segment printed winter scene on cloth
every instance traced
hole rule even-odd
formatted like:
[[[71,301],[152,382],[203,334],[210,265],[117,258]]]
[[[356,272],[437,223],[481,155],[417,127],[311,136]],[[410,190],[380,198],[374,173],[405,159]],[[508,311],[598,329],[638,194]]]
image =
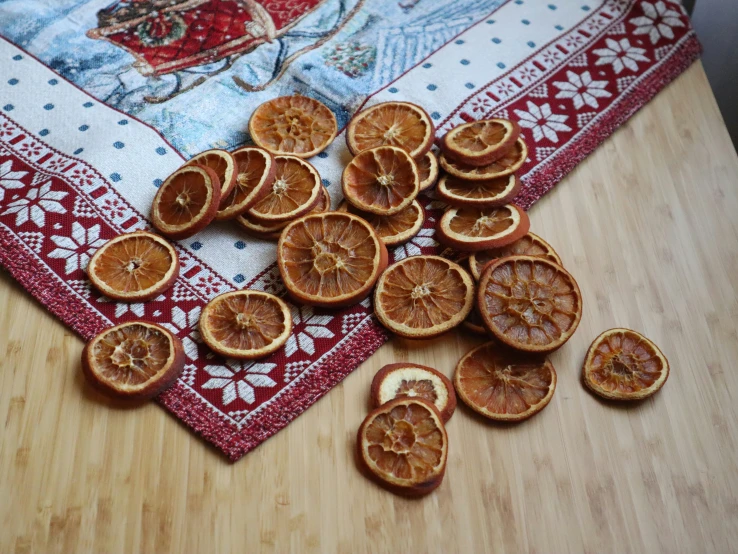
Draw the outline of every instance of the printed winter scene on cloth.
[[[388,337],[374,320],[370,300],[348,309],[334,311],[291,305],[294,329],[284,348],[257,362],[235,362],[215,356],[203,344],[196,325],[203,306],[216,295],[245,287],[285,295],[276,266],[275,243],[249,238],[228,222],[215,223],[194,237],[176,243],[182,275],[171,289],[148,303],[132,304],[114,302],[92,290],[84,270],[92,254],[107,240],[127,231],[150,228],[147,214],[161,181],[193,154],[211,146],[234,147],[248,141],[245,131],[252,110],[266,99],[298,91],[327,103],[342,124],[360,107],[394,99],[423,105],[438,127],[437,137],[459,123],[489,117],[507,117],[519,121],[530,155],[521,172],[523,190],[515,201],[527,209],[699,55],[700,47],[678,2],[633,0],[518,0],[503,2],[472,2],[317,0],[137,0],[112,3],[5,1],[0,9],[0,97],[0,263],[55,315],[86,339],[111,325],[139,318],[165,325],[183,341],[188,362],[179,382],[159,397],[159,402],[234,461],[285,426],[370,356]],[[311,159],[331,195],[334,208],[341,199],[340,174],[349,158],[343,131],[326,151]],[[431,196],[422,200],[428,212],[424,227],[414,239],[390,253],[393,260],[440,251],[433,228],[443,206]]]

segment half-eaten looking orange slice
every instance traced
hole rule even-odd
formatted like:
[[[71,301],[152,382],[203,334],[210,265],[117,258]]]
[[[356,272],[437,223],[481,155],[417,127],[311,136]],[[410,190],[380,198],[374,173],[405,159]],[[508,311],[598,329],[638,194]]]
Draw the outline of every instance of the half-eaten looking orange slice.
[[[202,165],[210,168],[217,174],[221,187],[221,207],[225,207],[225,202],[233,190],[236,184],[237,170],[236,162],[233,156],[230,152],[220,149],[212,149],[200,153],[188,160],[187,165]]]
[[[231,193],[221,201],[220,208],[216,215],[215,220],[226,220],[234,218],[248,210],[269,192],[274,181],[276,166],[273,156],[265,150],[257,147],[243,147],[232,153],[237,169],[237,174],[234,187]]]

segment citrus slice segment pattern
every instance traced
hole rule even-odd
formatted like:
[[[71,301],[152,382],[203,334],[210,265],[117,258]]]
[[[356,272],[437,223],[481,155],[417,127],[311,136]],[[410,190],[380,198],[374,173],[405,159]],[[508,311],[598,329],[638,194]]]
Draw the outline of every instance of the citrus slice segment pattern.
[[[439,163],[444,170],[451,175],[462,179],[471,180],[488,180],[511,175],[520,169],[527,159],[528,153],[527,145],[521,137],[514,144],[510,150],[505,153],[502,157],[495,161],[483,166],[475,166],[450,159],[444,154],[440,154]]]
[[[435,185],[439,174],[439,166],[437,157],[430,149],[425,155],[417,160],[418,171],[419,175],[419,191],[422,192],[429,190]]]
[[[503,206],[492,208],[460,207],[448,209],[441,218],[437,226],[437,235],[439,240],[446,245],[461,251],[471,252],[501,247],[514,242],[527,233],[530,227],[530,222],[527,213],[512,203]]]
[[[447,157],[459,162],[475,166],[483,166],[492,163],[505,155],[515,143],[520,135],[520,126],[515,122],[505,119],[489,119],[476,121],[460,125],[452,129],[445,134],[441,142],[441,149]]]
[[[450,205],[457,206],[497,207],[510,202],[517,194],[521,186],[521,182],[516,175],[512,175],[484,181],[467,181],[445,174],[439,181],[437,189],[438,198]]]
[[[349,211],[366,220],[375,230],[380,238],[386,246],[396,246],[406,242],[419,233],[423,225],[425,218],[425,213],[420,203],[414,200],[407,208],[393,215],[387,216],[383,216],[359,211],[354,208],[344,201],[339,207],[337,211]]]
[[[257,147],[244,147],[233,152],[233,157],[236,163],[237,173],[234,187],[230,194],[221,201],[220,208],[216,215],[215,220],[225,220],[234,218],[245,212],[268,193],[275,178],[276,165],[271,154],[265,150]]]
[[[528,233],[516,241],[504,247],[471,253],[469,260],[470,269],[474,278],[478,281],[485,266],[489,263],[503,257],[521,255],[536,257],[546,259],[558,265],[563,266],[561,259],[550,244],[540,237],[532,232]]]
[[[233,156],[230,152],[220,149],[212,149],[200,153],[188,160],[187,165],[200,165],[208,167],[216,173],[220,182],[221,190],[221,207],[223,207],[225,201],[231,193],[236,185],[237,169],[236,162]]]

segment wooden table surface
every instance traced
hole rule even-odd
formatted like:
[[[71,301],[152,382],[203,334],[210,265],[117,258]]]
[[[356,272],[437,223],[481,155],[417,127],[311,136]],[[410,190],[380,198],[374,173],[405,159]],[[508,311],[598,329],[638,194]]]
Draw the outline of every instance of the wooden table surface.
[[[553,244],[581,286],[585,311],[577,334],[552,359],[560,378],[553,400],[544,412],[517,426],[490,425],[461,405],[448,426],[450,453],[445,480],[436,492],[420,500],[406,500],[382,490],[358,473],[353,456],[355,432],[366,413],[369,384],[375,371],[389,361],[408,360],[433,365],[451,377],[456,360],[476,342],[457,333],[430,342],[391,341],[300,418],[234,465],[154,403],[132,411],[113,407],[85,387],[78,361],[82,344],[4,273],[0,274],[0,417],[4,423],[0,453],[0,552],[284,552],[698,552],[738,551],[738,300],[738,161],[700,64],[695,64],[585,161],[531,211],[532,229]],[[660,346],[671,362],[671,376],[660,394],[638,405],[618,406],[599,401],[582,388],[579,371],[588,344],[599,332],[617,325],[640,330]]]

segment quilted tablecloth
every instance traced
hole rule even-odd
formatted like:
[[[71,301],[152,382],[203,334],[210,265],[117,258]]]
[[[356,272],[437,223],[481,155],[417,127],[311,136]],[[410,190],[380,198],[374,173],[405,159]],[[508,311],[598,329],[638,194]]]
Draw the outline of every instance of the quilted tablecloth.
[[[188,360],[180,380],[157,401],[234,461],[289,423],[347,375],[388,338],[373,318],[370,300],[338,312],[293,305],[294,330],[284,349],[256,363],[225,360],[210,353],[202,343],[196,325],[202,306],[215,295],[244,287],[284,294],[275,265],[275,243],[248,238],[233,225],[221,222],[176,245],[181,262],[181,276],[172,289],[150,302],[132,305],[109,300],[91,289],[84,269],[95,248],[122,232],[149,228],[148,209],[161,181],[188,158],[210,147],[233,149],[250,142],[246,123],[255,107],[269,98],[296,93],[313,96],[334,110],[341,129],[359,108],[388,100],[404,100],[423,105],[437,125],[437,137],[459,123],[496,115],[519,120],[530,154],[521,174],[524,186],[516,202],[527,209],[631,115],[699,56],[700,46],[680,4],[668,1],[616,0],[120,0],[6,0],[0,3],[0,116],[0,263],[37,299],[85,340],[112,324],[140,318],[163,324],[182,339]],[[349,157],[342,132],[327,150],[312,160],[336,204],[340,199],[340,174]],[[426,227],[411,241],[391,252],[392,259],[439,251],[432,229],[441,204],[429,197]]]

